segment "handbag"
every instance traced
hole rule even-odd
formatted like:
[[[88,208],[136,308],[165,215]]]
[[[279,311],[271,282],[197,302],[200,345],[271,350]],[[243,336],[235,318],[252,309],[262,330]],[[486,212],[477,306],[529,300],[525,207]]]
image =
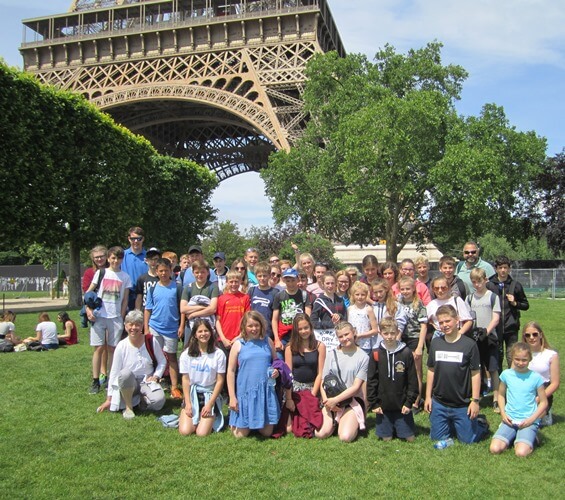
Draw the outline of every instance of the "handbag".
[[[326,394],[330,399],[336,397],[347,389],[347,387],[343,381],[341,377],[341,372],[339,366],[336,350],[333,350],[334,355],[338,373],[337,375],[331,371],[324,377],[323,382],[323,387]],[[344,408],[350,404],[351,404],[353,398],[351,397],[343,401],[339,402],[337,406],[341,408]]]

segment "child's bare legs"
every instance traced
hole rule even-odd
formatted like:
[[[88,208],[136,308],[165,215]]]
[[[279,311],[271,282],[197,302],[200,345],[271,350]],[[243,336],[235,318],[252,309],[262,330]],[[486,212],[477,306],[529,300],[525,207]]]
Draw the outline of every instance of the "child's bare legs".
[[[100,346],[95,346],[92,359],[92,379],[98,380],[100,375],[101,369],[102,356],[106,346],[102,345]]]
[[[232,434],[237,438],[243,438],[248,436],[250,432],[250,429],[246,428],[242,428],[232,427]]]
[[[215,418],[214,416],[208,417],[202,417],[201,415],[200,421],[196,429],[196,435],[200,437],[204,437],[210,435],[212,431]]]
[[[533,449],[527,443],[519,442],[520,443],[515,443],[514,447],[515,451],[515,455],[518,457],[525,457],[532,453]]]
[[[322,410],[323,420],[322,426],[319,430],[315,431],[315,435],[317,438],[324,439],[332,435],[334,431],[334,422],[332,414],[324,407]]]
[[[341,441],[348,442],[352,442],[357,436],[359,428],[359,424],[355,412],[351,408],[347,408],[344,413],[340,419],[338,427],[338,435]]]
[[[196,427],[194,426],[192,418],[187,415],[184,408],[182,408],[179,418],[179,431],[181,435],[188,435],[192,434],[196,431]]]
[[[106,345],[100,347],[102,347],[101,359],[99,371],[99,374],[103,374],[108,377],[109,372],[107,366],[108,368],[108,353],[106,347]]]
[[[272,435],[274,428],[274,426],[272,425],[267,425],[261,429],[259,429],[259,433],[263,436],[265,437],[269,437]]]
[[[179,380],[178,376],[179,370],[177,355],[176,353],[169,353],[164,353],[169,365],[169,373],[171,381],[171,388],[178,388],[178,384]]]
[[[493,438],[491,441],[490,448],[490,452],[493,454],[499,454],[506,450],[508,446],[505,442],[499,439]]]

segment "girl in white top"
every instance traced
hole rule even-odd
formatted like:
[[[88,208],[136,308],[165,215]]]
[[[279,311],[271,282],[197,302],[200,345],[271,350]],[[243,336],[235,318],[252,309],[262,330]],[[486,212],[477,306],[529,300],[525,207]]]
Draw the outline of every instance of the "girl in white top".
[[[523,332],[522,341],[530,346],[532,353],[532,359],[529,364],[529,369],[541,375],[545,383],[545,391],[548,401],[548,406],[547,413],[542,419],[541,426],[547,426],[553,424],[552,413],[553,394],[559,389],[560,381],[559,354],[556,351],[551,349],[540,325],[534,321],[529,321],[523,328]]]
[[[451,296],[451,290],[444,276],[438,276],[432,280],[431,285],[436,298],[429,302],[426,308],[429,323],[433,325],[436,331],[434,337],[441,335],[436,313],[440,306],[450,304],[456,309],[459,320],[459,332],[463,335],[470,331],[473,325],[472,318],[467,304],[459,297],[455,297]]]
[[[347,317],[349,322],[355,327],[357,344],[360,348],[368,354],[371,352],[374,342],[378,333],[378,326],[373,307],[368,302],[369,293],[370,291],[368,285],[357,280],[351,287],[350,294],[352,303],[347,310]]]
[[[55,349],[59,347],[59,343],[57,335],[57,325],[50,320],[48,313],[44,312],[39,314],[39,322],[35,329],[36,333],[36,337],[29,337],[24,340],[25,343],[40,342],[43,347],[47,349]]]
[[[184,401],[179,420],[179,432],[183,435],[189,435],[194,433],[198,436],[208,436],[214,429],[217,433],[223,427],[222,400],[220,393],[224,384],[226,369],[226,358],[224,353],[215,347],[215,335],[212,327],[206,319],[195,319],[191,335],[186,349],[182,352],[179,362],[179,371],[182,375],[182,382]]]

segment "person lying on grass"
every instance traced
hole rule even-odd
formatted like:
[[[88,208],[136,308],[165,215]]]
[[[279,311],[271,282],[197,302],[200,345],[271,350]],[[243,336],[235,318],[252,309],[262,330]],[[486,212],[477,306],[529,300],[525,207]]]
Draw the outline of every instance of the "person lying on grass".
[[[125,328],[128,335],[125,339],[121,340],[116,347],[108,385],[108,393],[107,400],[97,409],[98,413],[108,410],[113,411],[123,410],[123,417],[128,420],[135,417],[134,407],[138,405],[140,410],[157,411],[163,407],[165,402],[165,394],[159,383],[166,366],[166,361],[160,346],[155,338],[146,338],[143,333],[143,314],[140,310],[129,311],[125,318]],[[152,342],[148,349],[148,342]]]

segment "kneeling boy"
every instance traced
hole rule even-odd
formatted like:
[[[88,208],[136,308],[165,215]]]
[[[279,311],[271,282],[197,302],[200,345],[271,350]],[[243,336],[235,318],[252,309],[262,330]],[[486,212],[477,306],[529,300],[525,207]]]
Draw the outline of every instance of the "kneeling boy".
[[[429,354],[425,406],[425,410],[431,414],[430,419],[431,427],[430,436],[433,441],[444,441],[452,438],[452,429],[454,429],[457,439],[468,444],[480,441],[489,429],[485,419],[478,418],[481,376],[479,351],[475,341],[461,334],[457,327],[459,319],[456,310],[450,305],[444,305],[438,308],[436,315],[443,337],[438,337],[432,340]]]

